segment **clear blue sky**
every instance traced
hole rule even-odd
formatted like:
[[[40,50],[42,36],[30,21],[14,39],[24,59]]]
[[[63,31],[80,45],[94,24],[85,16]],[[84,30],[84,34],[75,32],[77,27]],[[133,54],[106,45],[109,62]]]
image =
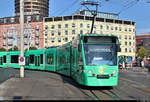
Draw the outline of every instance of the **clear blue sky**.
[[[150,32],[150,3],[147,3],[147,1],[150,1],[150,0],[110,0],[107,2],[104,0],[97,0],[101,2],[101,6],[99,6],[99,11],[104,12],[115,13],[119,13],[120,11],[119,18],[119,19],[128,20],[136,22],[136,30],[137,34],[142,33]],[[50,1],[50,13],[49,11],[50,15],[48,16],[55,16],[66,15],[70,15],[77,11],[77,10],[85,8],[81,6],[80,3],[80,2],[84,0],[51,0]],[[1,0],[0,3],[0,18],[5,17],[13,16],[15,11],[14,8],[14,0]],[[93,0],[93,1],[97,1],[95,0]]]

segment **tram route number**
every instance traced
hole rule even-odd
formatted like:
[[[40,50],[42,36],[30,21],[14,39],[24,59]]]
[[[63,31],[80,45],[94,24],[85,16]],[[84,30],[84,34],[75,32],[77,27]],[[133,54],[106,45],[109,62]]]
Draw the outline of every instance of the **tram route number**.
[[[25,57],[19,57],[19,65],[25,65]]]

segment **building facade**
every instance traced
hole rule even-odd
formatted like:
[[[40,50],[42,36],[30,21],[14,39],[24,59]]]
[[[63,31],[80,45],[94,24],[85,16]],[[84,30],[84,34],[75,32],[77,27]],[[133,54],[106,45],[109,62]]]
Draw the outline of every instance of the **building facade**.
[[[48,17],[44,18],[43,22],[44,36],[44,47],[60,46],[75,39],[78,35],[79,34],[89,34],[91,29],[92,21],[92,16],[80,15],[81,14],[77,14],[73,15],[67,16],[51,17]],[[117,35],[119,38],[119,40],[121,44],[121,51],[119,54],[119,56],[127,56],[132,57],[133,61],[135,58],[135,50],[136,52],[135,43],[135,22],[122,20],[116,19],[112,19],[96,17],[93,31],[94,34],[103,34],[112,35],[110,34]]]
[[[150,33],[142,33],[144,34],[137,35],[136,38],[136,53],[140,48],[141,46],[145,46],[144,47],[147,51],[149,57],[150,55]]]
[[[20,48],[20,30],[19,17],[9,17],[5,18],[0,18],[0,42],[1,40],[0,47],[3,48],[4,48],[8,50],[9,49],[14,48],[14,46],[18,46],[16,47]],[[34,16],[27,16],[25,17],[26,21],[25,19],[24,30],[24,49],[28,49],[29,47],[34,46],[38,48],[39,49],[44,47],[43,42],[44,44],[43,39],[43,24],[42,17],[40,20],[38,15],[38,17]]]
[[[48,17],[49,15],[49,0],[24,0],[24,9],[25,15],[39,15],[44,17]],[[20,14],[20,0],[15,0],[15,16],[19,16]]]

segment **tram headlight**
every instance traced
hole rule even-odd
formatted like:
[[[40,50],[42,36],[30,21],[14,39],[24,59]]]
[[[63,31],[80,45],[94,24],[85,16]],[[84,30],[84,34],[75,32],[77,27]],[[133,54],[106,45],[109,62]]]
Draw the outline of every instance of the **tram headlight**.
[[[113,73],[114,74],[117,72],[114,70]]]
[[[88,73],[91,74],[92,74],[92,70],[89,70]]]

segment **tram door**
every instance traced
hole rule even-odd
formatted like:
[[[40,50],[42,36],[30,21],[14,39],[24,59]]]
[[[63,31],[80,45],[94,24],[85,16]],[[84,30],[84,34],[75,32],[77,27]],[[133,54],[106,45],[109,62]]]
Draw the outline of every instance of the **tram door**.
[[[29,66],[29,61],[30,63],[29,59],[30,60],[29,56],[25,56],[27,57],[24,59],[26,59],[25,63],[27,64],[24,65]]]
[[[40,66],[40,56],[35,56],[35,66]]]

